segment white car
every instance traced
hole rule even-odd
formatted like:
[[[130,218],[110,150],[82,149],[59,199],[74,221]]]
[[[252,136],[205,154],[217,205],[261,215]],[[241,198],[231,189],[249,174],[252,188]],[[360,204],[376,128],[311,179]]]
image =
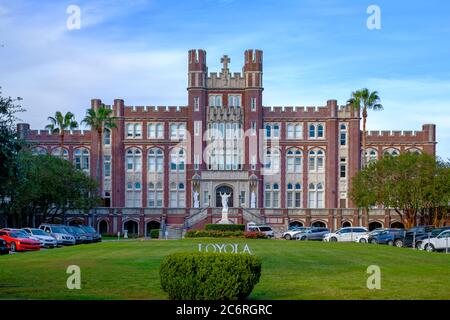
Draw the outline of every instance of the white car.
[[[444,230],[438,235],[434,237],[429,239],[427,238],[423,239],[419,247],[420,250],[425,250],[431,252],[437,250],[446,250],[448,247],[450,251],[450,230]]]
[[[306,231],[307,230],[311,228],[305,227],[297,227],[282,233],[282,238],[286,239],[287,240],[291,240],[296,238],[296,236],[302,232]]]
[[[26,232],[32,239],[37,240],[41,243],[41,247],[46,248],[53,248],[57,247],[57,240],[42,230],[35,228],[23,228],[22,230]]]
[[[368,243],[368,241],[369,237],[377,234],[383,231],[385,229],[376,229],[370,232],[371,233],[357,235],[354,239],[353,241],[359,243]]]
[[[367,228],[363,227],[345,227],[340,229],[333,233],[329,233],[325,235],[323,241],[328,242],[350,242],[354,241],[357,236],[361,236],[369,234],[369,232]]]
[[[252,226],[248,226],[248,231],[252,231],[264,233],[268,238],[272,238],[274,237],[274,233],[272,228],[270,226],[262,225],[250,225]]]

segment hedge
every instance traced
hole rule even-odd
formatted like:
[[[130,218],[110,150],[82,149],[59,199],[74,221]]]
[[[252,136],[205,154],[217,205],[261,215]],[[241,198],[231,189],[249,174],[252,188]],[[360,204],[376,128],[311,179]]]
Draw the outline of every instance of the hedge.
[[[243,237],[245,232],[241,231],[231,231],[201,230],[191,230],[186,232],[185,237],[189,238],[206,237],[222,238],[233,237]]]
[[[164,258],[160,266],[160,275],[161,287],[168,295],[171,300],[232,300],[243,299],[249,296],[254,287],[259,281],[261,273],[261,260],[254,256],[248,254],[220,253],[174,253]]]
[[[243,224],[206,224],[205,226],[205,230],[209,230],[226,231],[245,231],[245,225]]]
[[[152,239],[156,239],[159,238],[160,229],[151,229],[150,232],[150,236]]]

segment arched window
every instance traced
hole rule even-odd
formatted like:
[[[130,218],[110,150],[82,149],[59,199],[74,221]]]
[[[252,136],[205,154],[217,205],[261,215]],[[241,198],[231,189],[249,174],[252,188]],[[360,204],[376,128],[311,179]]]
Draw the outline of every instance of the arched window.
[[[319,183],[315,184],[314,183],[310,183],[308,187],[308,207],[311,208],[324,208],[324,188],[323,183]]]
[[[106,147],[107,146],[111,145],[111,131],[109,129],[105,128],[104,130],[103,137],[103,143]]]
[[[170,207],[173,208],[184,208],[185,206],[185,187],[184,183],[177,183],[174,182],[170,183],[170,194],[169,192],[170,200]]]
[[[299,183],[288,183],[287,186],[287,207],[290,208],[301,208],[301,184]]]
[[[407,150],[407,152],[412,153],[418,155],[420,155],[422,153],[421,150],[420,150],[416,148],[411,148]]]
[[[156,183],[150,182],[148,186],[148,206],[152,208],[158,207],[157,208],[163,207],[163,189],[161,181]]]
[[[48,153],[46,149],[42,147],[33,147],[31,150],[32,155],[47,155]]]
[[[184,123],[172,123],[170,126],[170,138],[173,140],[181,140],[185,138],[186,132],[186,127]]]
[[[149,150],[148,155],[148,172],[156,173],[154,172],[162,173],[164,169],[163,162],[164,164],[164,157],[163,152],[161,149],[157,148],[153,148]]]
[[[310,124],[309,127],[309,137],[311,138],[315,138],[316,136],[316,126],[314,124]]]
[[[171,171],[176,172],[184,172],[185,168],[185,154],[184,149],[180,148],[173,148],[170,155],[171,159]]]
[[[85,170],[85,171],[89,170],[89,166],[90,154],[89,150],[86,148],[79,148],[74,151],[74,159],[75,167],[78,169]]]
[[[265,187],[265,194],[264,192],[265,198],[265,207],[268,208],[279,208],[280,187],[278,183],[271,184],[266,182]]]
[[[317,150],[311,150],[309,153],[309,171],[312,172],[323,172],[324,170],[325,157],[325,153],[323,150],[319,149]]]
[[[389,148],[384,151],[384,155],[389,155],[393,157],[396,157],[400,155],[400,151],[397,149],[393,148]]]
[[[367,163],[371,163],[377,161],[377,151],[373,149],[367,149],[365,153],[366,161]]]
[[[275,148],[270,148],[272,149],[266,149],[264,160],[264,165],[265,169],[275,172],[278,172],[280,168],[280,152],[279,150]]]
[[[51,155],[57,157],[61,157],[61,147],[58,147],[53,149]],[[63,152],[62,157],[64,160],[68,160],[69,158],[69,153],[67,149],[63,148]]]
[[[289,149],[287,152],[286,156],[287,168],[287,172],[290,173],[301,173],[302,171],[301,165],[302,161],[302,154],[300,150],[293,148],[295,149]]]
[[[142,168],[142,154],[140,150],[136,148],[132,148],[127,150],[126,155],[126,170],[129,172],[141,172]]]
[[[324,126],[321,124],[320,123],[317,127],[317,137],[319,138],[323,138],[324,136]]]
[[[164,136],[164,127],[162,123],[158,123],[156,126],[156,137],[159,138],[163,138]]]

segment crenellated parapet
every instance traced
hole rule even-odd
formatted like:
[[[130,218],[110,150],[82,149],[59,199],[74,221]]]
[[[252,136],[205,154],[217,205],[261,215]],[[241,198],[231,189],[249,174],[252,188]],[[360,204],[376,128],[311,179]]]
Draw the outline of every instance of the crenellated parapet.
[[[353,110],[350,106],[338,106],[336,100],[328,100],[326,106],[267,106],[263,107],[263,114],[264,118],[279,118],[283,119],[302,118],[310,119],[319,118],[354,118],[359,116],[357,111]]]
[[[396,143],[414,142],[421,143],[435,143],[436,139],[436,126],[433,124],[424,124],[421,131],[367,131],[367,144],[376,143],[389,143],[387,142]]]
[[[160,118],[162,119],[167,118],[172,118],[177,117],[184,118],[188,116],[188,108],[185,106],[124,106],[124,117],[139,117]]]

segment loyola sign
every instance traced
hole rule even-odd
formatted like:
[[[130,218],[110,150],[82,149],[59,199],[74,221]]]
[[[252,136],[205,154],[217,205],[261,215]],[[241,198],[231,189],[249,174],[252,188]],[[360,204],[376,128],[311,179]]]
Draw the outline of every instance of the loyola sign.
[[[198,251],[201,252],[208,252],[227,253],[233,253],[240,254],[245,253],[252,254],[247,244],[242,245],[236,244],[226,243],[228,244],[208,244],[204,245],[202,244],[198,244]]]

